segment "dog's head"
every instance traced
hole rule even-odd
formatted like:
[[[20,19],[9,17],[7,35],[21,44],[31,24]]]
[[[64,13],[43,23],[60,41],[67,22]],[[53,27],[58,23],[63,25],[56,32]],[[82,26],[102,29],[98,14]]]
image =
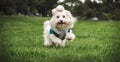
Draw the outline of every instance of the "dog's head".
[[[51,26],[53,29],[62,30],[69,28],[72,28],[74,24],[74,19],[69,11],[64,9],[65,8],[61,5],[58,5],[57,7],[52,10],[52,12],[53,16],[52,16],[51,20],[50,24],[51,22]]]

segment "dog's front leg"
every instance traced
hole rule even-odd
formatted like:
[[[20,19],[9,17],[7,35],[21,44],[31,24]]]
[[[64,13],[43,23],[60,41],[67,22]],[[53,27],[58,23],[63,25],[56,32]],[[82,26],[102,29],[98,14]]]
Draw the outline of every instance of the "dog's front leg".
[[[55,46],[61,45],[59,46],[65,47],[65,45],[62,40],[57,37],[53,34],[51,34],[51,40],[57,45]]]
[[[71,31],[67,33],[65,37],[65,39],[73,41],[71,40],[74,40],[75,36],[72,32],[72,30],[69,30]]]

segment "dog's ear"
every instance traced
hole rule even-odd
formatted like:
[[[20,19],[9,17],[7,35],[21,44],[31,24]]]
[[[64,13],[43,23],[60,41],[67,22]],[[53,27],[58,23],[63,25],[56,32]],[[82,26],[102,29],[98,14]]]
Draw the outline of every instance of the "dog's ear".
[[[53,16],[56,12],[56,8],[52,9],[52,14]]]
[[[68,17],[75,23],[77,19],[78,18],[73,17],[70,11],[66,10],[65,12]]]
[[[73,27],[75,22],[76,22],[76,18],[73,17],[70,11],[66,10],[65,12],[68,17],[69,17],[71,22],[70,23],[70,27],[72,28]]]
[[[72,19],[72,15],[70,11],[66,10],[65,12],[67,16],[71,19]]]

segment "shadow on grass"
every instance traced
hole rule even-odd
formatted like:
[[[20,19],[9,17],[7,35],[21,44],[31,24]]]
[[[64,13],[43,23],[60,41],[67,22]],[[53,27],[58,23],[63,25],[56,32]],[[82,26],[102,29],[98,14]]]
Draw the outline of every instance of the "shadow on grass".
[[[84,56],[80,57],[73,56],[67,55],[69,56],[59,57],[53,58],[56,59],[52,62],[102,62],[101,59],[100,59],[96,57],[90,56],[92,55],[87,55],[83,57]]]
[[[110,41],[111,42],[114,44],[111,46],[112,48],[110,52],[107,56],[106,60],[110,62],[120,62],[120,23],[119,25],[120,21],[118,24],[117,22],[113,24],[114,28],[115,28],[114,33],[114,34],[115,35],[111,36]]]
[[[10,60],[10,53],[9,46],[11,45],[7,43],[9,43],[9,39],[7,39],[7,37],[5,33],[3,32],[5,31],[4,26],[4,22],[5,22],[7,21],[2,21],[1,19],[0,24],[0,62],[9,62]]]

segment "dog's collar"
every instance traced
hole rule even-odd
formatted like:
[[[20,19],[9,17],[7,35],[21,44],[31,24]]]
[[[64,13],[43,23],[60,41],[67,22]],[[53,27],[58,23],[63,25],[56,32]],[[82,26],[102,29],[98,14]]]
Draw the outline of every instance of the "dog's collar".
[[[51,28],[50,30],[50,34],[54,34],[54,35],[62,40],[64,40],[66,35],[66,33],[63,33],[63,36],[61,37],[62,36],[57,33]],[[68,32],[70,32],[70,29],[68,29]]]

